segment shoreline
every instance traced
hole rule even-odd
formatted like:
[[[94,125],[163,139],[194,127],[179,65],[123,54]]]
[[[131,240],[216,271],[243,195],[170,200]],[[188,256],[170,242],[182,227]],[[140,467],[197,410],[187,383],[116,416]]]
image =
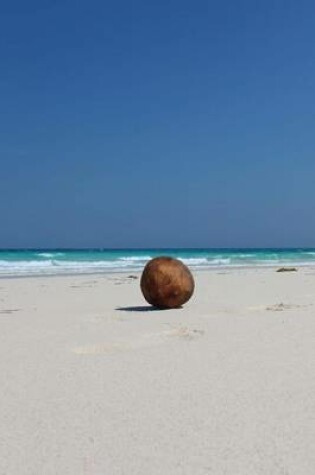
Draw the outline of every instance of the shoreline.
[[[211,267],[194,269],[190,266],[188,266],[193,275],[201,273],[220,273],[220,271],[226,272],[255,270],[260,271],[269,271],[271,270],[276,271],[282,267],[295,267],[297,271],[306,269],[315,270],[315,263],[299,265],[294,263],[278,263],[280,264],[256,265],[240,265]],[[100,278],[112,275],[120,275],[125,276],[128,274],[134,274],[141,275],[143,269],[129,269],[125,271],[121,269],[114,270],[95,272],[84,272],[54,273],[30,274],[22,275],[0,274],[0,280],[10,279],[47,278],[70,277],[100,277]]]

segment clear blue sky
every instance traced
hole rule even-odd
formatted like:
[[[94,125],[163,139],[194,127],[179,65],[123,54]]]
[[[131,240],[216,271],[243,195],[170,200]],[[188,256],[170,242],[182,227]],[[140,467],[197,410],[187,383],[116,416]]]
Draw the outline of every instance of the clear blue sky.
[[[315,246],[315,2],[302,0],[151,1],[57,0],[2,1],[0,12],[0,218],[0,247],[110,247]]]

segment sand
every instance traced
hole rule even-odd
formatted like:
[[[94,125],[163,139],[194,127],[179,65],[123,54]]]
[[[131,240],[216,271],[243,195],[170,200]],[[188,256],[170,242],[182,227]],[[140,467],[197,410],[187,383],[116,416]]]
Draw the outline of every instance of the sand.
[[[202,272],[196,274],[196,293],[192,300],[181,310],[153,311],[147,307],[139,291],[139,280],[120,275],[0,279],[0,475],[205,475],[315,475],[315,317],[315,269],[306,268],[294,273],[277,274],[274,269],[256,269]]]

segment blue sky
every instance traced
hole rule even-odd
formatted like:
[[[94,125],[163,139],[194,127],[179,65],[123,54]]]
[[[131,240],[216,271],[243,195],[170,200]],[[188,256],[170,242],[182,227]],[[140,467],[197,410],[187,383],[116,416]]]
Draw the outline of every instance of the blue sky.
[[[182,0],[150,2],[144,0],[112,2],[93,0],[16,1],[2,2],[0,10],[0,217],[0,247],[212,247],[315,246],[315,146],[315,3],[311,1],[190,1]]]

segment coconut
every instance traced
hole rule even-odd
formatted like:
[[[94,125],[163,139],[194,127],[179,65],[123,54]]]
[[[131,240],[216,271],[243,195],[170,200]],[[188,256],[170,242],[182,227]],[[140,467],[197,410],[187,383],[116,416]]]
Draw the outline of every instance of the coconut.
[[[176,308],[180,307],[190,299],[194,291],[194,280],[192,275],[187,266],[183,264],[180,260],[163,256],[155,258],[148,262],[143,271],[141,278],[140,284],[143,295],[147,302],[155,307],[163,309],[170,308]]]

